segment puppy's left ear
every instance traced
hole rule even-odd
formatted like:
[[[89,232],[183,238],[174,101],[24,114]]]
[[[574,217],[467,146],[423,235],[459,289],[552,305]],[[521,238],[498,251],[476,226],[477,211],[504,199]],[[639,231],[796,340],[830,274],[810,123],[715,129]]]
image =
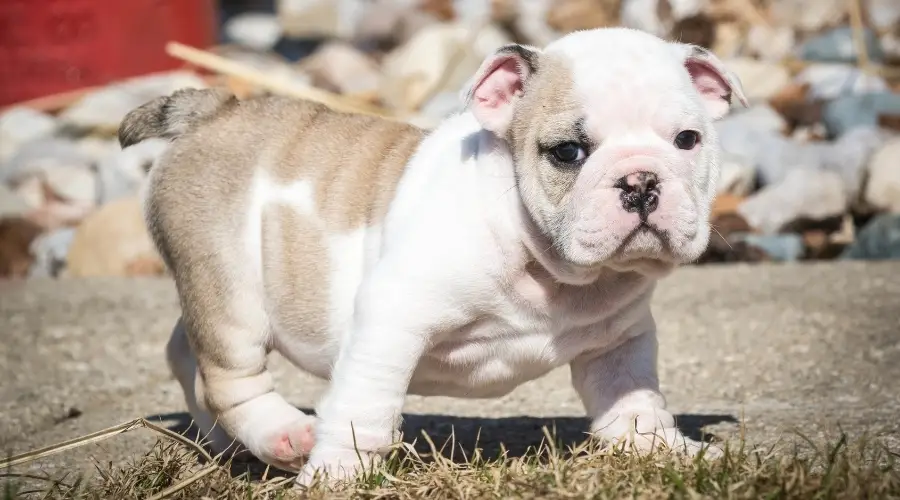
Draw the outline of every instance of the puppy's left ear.
[[[501,47],[483,61],[480,67],[461,94],[466,109],[470,109],[483,128],[492,132],[499,137],[504,137],[509,129],[513,115],[514,105],[524,92],[526,82],[536,70],[539,52],[537,48],[519,44],[509,44]]]
[[[694,86],[703,98],[706,109],[714,120],[718,120],[727,114],[734,96],[745,107],[749,106],[740,81],[736,74],[726,68],[720,59],[709,51],[699,46],[688,44],[680,44],[686,55],[684,64],[693,81]]]

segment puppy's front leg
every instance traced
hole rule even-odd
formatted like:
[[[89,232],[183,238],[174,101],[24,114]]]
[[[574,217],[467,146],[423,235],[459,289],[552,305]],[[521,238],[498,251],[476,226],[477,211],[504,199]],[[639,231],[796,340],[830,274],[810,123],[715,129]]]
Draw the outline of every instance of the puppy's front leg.
[[[641,322],[639,333],[612,350],[601,354],[587,354],[575,359],[571,364],[572,381],[584,404],[591,422],[591,433],[603,441],[615,445],[624,442],[626,449],[643,452],[664,447],[693,456],[702,449],[700,443],[685,436],[676,428],[674,417],[666,408],[666,399],[660,391],[657,373],[657,352],[658,346],[655,327],[648,311],[646,321]],[[705,452],[709,455],[717,455],[718,449],[710,447]]]
[[[298,478],[299,484],[308,484],[316,472],[327,475],[326,481],[353,478],[361,468],[377,461],[395,440],[410,379],[434,331],[454,320],[445,312],[453,309],[452,300],[441,296],[440,278],[413,279],[414,272],[380,265],[358,294],[352,330],[346,339],[333,370],[329,389],[317,407],[316,443],[306,465]]]

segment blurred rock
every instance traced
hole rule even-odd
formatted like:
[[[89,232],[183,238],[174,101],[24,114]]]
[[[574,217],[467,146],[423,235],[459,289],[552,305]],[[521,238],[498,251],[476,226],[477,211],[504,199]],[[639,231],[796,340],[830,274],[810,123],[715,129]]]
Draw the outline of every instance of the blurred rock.
[[[578,30],[614,26],[618,24],[621,5],[621,0],[552,0],[546,15],[546,21],[549,27],[559,33],[563,34]]]
[[[739,23],[735,22],[727,22],[723,21],[718,23],[715,27],[715,37],[711,50],[720,57],[726,59],[734,58],[739,56],[743,50],[745,39],[745,35]]]
[[[900,24],[893,30],[895,31],[885,33],[880,36],[880,45],[884,53],[886,63],[895,65],[900,64]]]
[[[331,0],[275,0],[275,7],[282,32],[287,36],[294,38],[351,38],[354,34],[355,25],[363,6],[359,1],[339,2]],[[347,12],[342,13],[339,8],[343,6],[349,7]]]
[[[804,256],[805,249],[803,240],[801,236],[797,234],[773,234],[769,235],[748,233],[741,233],[732,235],[732,244],[737,243],[743,243],[750,247],[758,249],[770,259],[775,261],[792,262],[799,260]]]
[[[866,20],[868,25],[879,31],[887,30],[894,26],[900,24],[900,3],[895,0],[863,0],[864,9],[868,13]]]
[[[751,162],[736,155],[726,153],[722,155],[720,170],[720,174],[716,193],[720,195],[725,194],[740,196],[745,196],[749,194],[754,190],[756,182],[756,171]]]
[[[563,34],[553,29],[547,22],[548,13],[552,7],[554,0],[514,0],[516,13],[514,21],[510,24],[518,38],[531,45],[541,47],[545,46]]]
[[[15,191],[4,184],[0,183],[0,219],[21,216],[29,210],[29,204]]]
[[[732,212],[715,214],[711,221],[712,230],[709,243],[703,254],[696,262],[697,264],[716,263],[751,262],[759,262],[769,260],[768,256],[759,248],[750,246],[745,242],[736,240],[733,236],[747,233],[752,229],[739,214]]]
[[[97,203],[97,180],[93,170],[89,167],[70,165],[61,165],[56,167],[47,169],[44,173],[44,180],[47,187],[52,193],[65,202],[72,202],[89,206]]]
[[[62,228],[42,235],[35,239],[30,246],[30,252],[34,260],[30,266],[29,273],[29,278],[43,278],[47,277],[56,278],[65,269],[68,251],[75,233],[75,228]]]
[[[707,2],[703,0],[622,0],[620,21],[623,26],[648,32],[660,36],[668,36],[671,32],[676,39],[679,33],[673,33],[673,26],[680,21],[702,14]]]
[[[804,258],[820,260],[827,259],[834,259],[840,256],[841,252],[847,247],[847,243],[836,238],[834,235],[822,230],[811,230],[803,233],[802,238],[805,249]]]
[[[418,109],[431,93],[448,92],[458,92],[479,67],[484,58],[501,46],[511,42],[507,35],[494,26],[487,26],[478,33],[472,47],[465,47],[470,34],[467,26],[457,23],[443,23],[429,26],[420,31],[406,44],[387,55],[383,62],[382,96],[387,107],[404,110]],[[463,53],[455,67],[444,76],[445,70],[456,57],[459,50]]]
[[[738,109],[727,115],[715,124],[721,139],[729,143],[739,143],[744,142],[754,136],[761,134],[781,134],[787,130],[788,125],[784,117],[768,104],[759,104],[747,109]]]
[[[150,139],[121,150],[115,151],[98,163],[97,168],[99,181],[98,198],[100,204],[104,204],[116,199],[130,196],[137,193],[143,183],[154,161],[168,148],[169,142],[162,139]]]
[[[415,125],[424,128],[433,128],[450,115],[462,110],[462,105],[458,92],[441,92],[433,97],[425,104],[417,115],[410,122]]]
[[[854,43],[851,27],[846,26],[833,29],[812,37],[804,41],[797,49],[797,56],[806,60],[824,62],[840,62],[853,63],[857,61],[856,49]],[[863,39],[869,59],[876,62],[883,60],[884,55],[881,49],[877,35],[870,29],[865,29]]]
[[[743,85],[747,98],[751,103],[768,100],[791,81],[791,76],[784,66],[775,62],[762,61],[748,58],[734,58],[723,62],[727,67],[737,74]]]
[[[753,24],[748,31],[746,38],[746,55],[766,61],[777,62],[790,55],[796,44],[796,35],[794,30],[787,26]]]
[[[846,2],[842,0],[778,0],[769,3],[769,17],[773,25],[790,26],[795,29],[808,32],[815,32],[827,27],[835,26],[842,20],[846,11]]]
[[[881,92],[840,97],[830,102],[824,107],[823,120],[830,133],[835,136],[840,136],[853,128],[862,126],[873,127],[877,126],[879,116],[885,114],[900,114],[900,94]]]
[[[310,84],[339,94],[351,94],[365,98],[376,99],[381,83],[381,75],[379,66],[374,60],[348,43],[340,42],[327,42],[321,46],[310,56],[302,60],[297,67],[310,77]]]
[[[840,219],[848,207],[848,201],[843,181],[837,173],[796,169],[788,172],[780,182],[764,188],[750,197],[738,207],[738,213],[756,230],[765,234],[773,234],[781,232],[801,232],[806,229],[819,227],[820,224],[833,225],[835,219]]]
[[[89,130],[112,135],[116,133],[120,120],[131,110],[157,97],[169,94],[181,88],[203,88],[207,86],[200,77],[189,71],[176,71],[166,73],[137,77],[104,87],[89,93],[59,114],[64,125],[80,130]]]
[[[259,50],[271,50],[282,35],[282,29],[276,15],[262,12],[245,12],[228,19],[223,28],[224,34],[233,42]]]
[[[887,143],[873,155],[868,166],[868,176],[864,196],[866,202],[877,209],[900,214],[900,138],[894,138]]]
[[[145,261],[160,260],[145,225],[139,198],[135,196],[115,200],[101,207],[82,221],[76,230],[67,257],[67,267],[63,274],[72,277],[103,276],[129,276],[128,272],[135,262],[141,262],[141,268],[147,268]]]
[[[859,232],[855,240],[841,255],[841,259],[868,260],[900,259],[900,214],[882,214],[869,221]]]
[[[18,217],[0,219],[0,278],[26,278],[29,268],[34,260],[30,252],[30,246],[43,230],[40,226],[26,219]]]
[[[53,136],[58,130],[58,123],[55,118],[45,113],[25,107],[17,106],[8,109],[0,114],[0,165],[9,160],[15,153],[21,145],[35,140]]]
[[[58,167],[75,167],[91,169],[92,158],[81,149],[75,141],[62,138],[45,138],[28,142],[22,145],[8,161],[0,165],[0,182],[16,184],[33,175],[39,175]]]
[[[780,114],[788,123],[789,128],[793,129],[797,127],[807,126],[818,124],[821,120],[824,103],[820,100],[810,97],[810,85],[806,83],[790,83],[781,89],[768,99],[768,104]]]
[[[842,64],[816,63],[805,67],[795,78],[796,83],[809,85],[809,98],[821,100],[831,100],[844,95],[871,93],[880,93],[888,90],[888,86],[884,79],[879,76],[866,74],[854,66]]]
[[[746,198],[744,196],[729,194],[719,194],[716,197],[711,208],[711,215],[712,219],[717,219],[721,216],[732,214],[737,214],[737,209]]]

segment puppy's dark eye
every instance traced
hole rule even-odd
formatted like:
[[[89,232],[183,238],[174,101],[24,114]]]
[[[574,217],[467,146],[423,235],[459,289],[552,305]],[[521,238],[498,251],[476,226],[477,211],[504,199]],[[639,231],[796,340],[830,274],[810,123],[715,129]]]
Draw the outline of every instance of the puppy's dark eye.
[[[573,142],[564,142],[551,148],[550,151],[554,159],[561,163],[570,164],[578,163],[585,159],[587,155],[585,149],[577,143]]]
[[[698,132],[690,130],[686,130],[679,133],[676,137],[674,143],[677,148],[684,150],[692,150],[700,140],[700,136]]]

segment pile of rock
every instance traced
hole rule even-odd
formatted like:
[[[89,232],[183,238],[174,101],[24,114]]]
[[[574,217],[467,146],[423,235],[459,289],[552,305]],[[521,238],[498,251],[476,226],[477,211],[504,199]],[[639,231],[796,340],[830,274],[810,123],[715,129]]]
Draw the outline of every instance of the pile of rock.
[[[166,272],[147,235],[140,213],[139,193],[150,165],[166,144],[152,141],[121,151],[114,136],[123,114],[148,100],[180,88],[226,83],[240,98],[280,88],[315,88],[389,111],[426,128],[459,109],[458,93],[486,55],[509,41],[541,46],[574,29],[621,25],[709,47],[740,75],[752,105],[748,110],[737,109],[717,125],[724,152],[714,216],[715,234],[700,263],[841,258],[899,258],[900,250],[900,4],[894,0],[862,0],[857,13],[838,0],[278,0],[276,12],[243,13],[229,19],[223,29],[230,43],[213,51],[279,84],[265,87],[233,73],[201,77],[194,69],[137,78],[92,91],[65,105],[51,109],[26,103],[0,112],[0,277],[128,275],[160,274]],[[863,30],[852,30],[856,20],[862,20]]]

